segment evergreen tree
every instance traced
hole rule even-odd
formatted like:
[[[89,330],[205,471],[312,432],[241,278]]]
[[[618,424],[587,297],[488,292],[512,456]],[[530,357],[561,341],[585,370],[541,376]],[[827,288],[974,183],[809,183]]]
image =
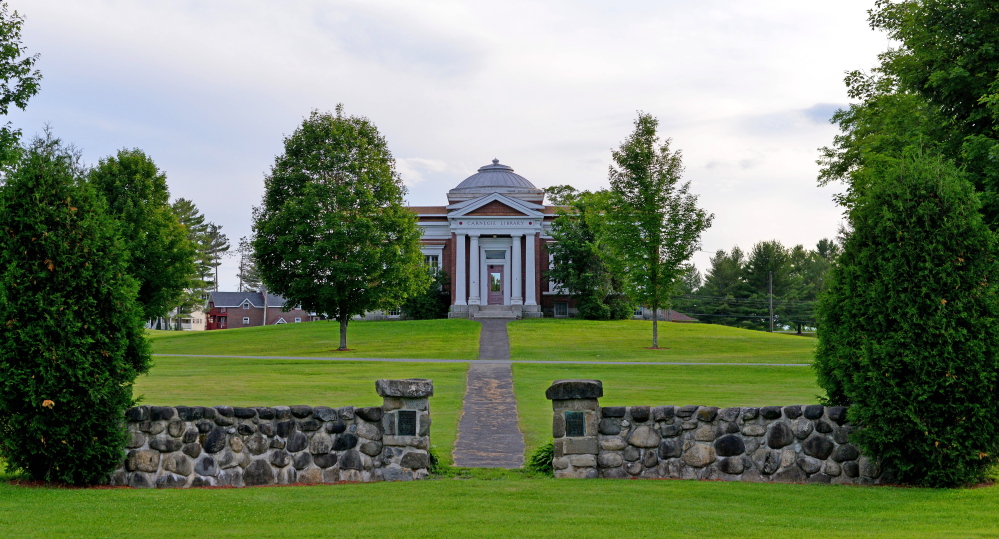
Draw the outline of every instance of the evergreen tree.
[[[240,238],[236,252],[240,258],[238,274],[239,286],[238,292],[254,292],[259,290],[261,285],[259,273],[253,252],[252,239],[248,239],[245,236]]]
[[[871,171],[872,181],[854,203],[848,215],[852,228],[819,303],[818,347],[815,365],[820,383],[832,404],[850,404],[850,420],[863,426],[852,439],[898,474],[900,480],[932,486],[946,486],[977,482],[999,456],[999,319],[997,240],[979,214],[981,203],[972,186],[952,164],[939,158],[910,155]]]
[[[187,233],[168,203],[169,197],[165,176],[145,153],[138,149],[119,151],[116,155],[100,160],[98,165],[89,172],[88,179],[105,198],[110,215],[118,221],[128,254],[129,272],[139,283],[138,301],[142,304],[146,319],[158,318],[183,303],[185,291],[191,284],[190,279],[195,270],[194,262],[195,250],[188,239]]]
[[[150,359],[143,328],[143,309],[136,301],[138,286],[128,271],[127,254],[114,220],[106,214],[104,199],[83,179],[77,156],[50,136],[33,142],[7,176],[7,184],[0,189],[0,410],[0,454],[11,469],[24,471],[36,480],[86,484],[103,481],[121,462],[126,436],[123,420],[125,409],[132,404],[131,386],[136,376],[149,370]]]
[[[689,192],[689,182],[680,183],[683,170],[680,151],[671,152],[669,139],[661,140],[657,134],[658,120],[648,114],[639,113],[634,131],[612,155],[615,164],[610,167],[609,178],[613,195],[607,218],[606,236],[618,274],[627,276],[625,290],[632,299],[650,308],[655,314],[660,309],[667,309],[676,283],[683,273],[684,266],[699,246],[700,234],[710,226],[713,216],[697,206],[697,197]],[[653,317],[653,348],[659,348],[657,317]]]
[[[218,269],[221,264],[221,259],[229,256],[229,251],[231,247],[227,236],[221,232],[222,226],[209,222],[207,224],[206,231],[202,238],[202,242],[200,246],[204,258],[212,269],[212,290],[218,291]]]
[[[335,115],[313,111],[284,143],[284,152],[277,157],[265,181],[265,194],[261,206],[254,211],[255,250],[259,271],[269,291],[283,295],[289,304],[336,319],[340,326],[340,350],[347,350],[347,328],[351,317],[369,310],[393,308],[427,288],[430,279],[423,267],[416,216],[403,206],[404,187],[384,138],[367,118],[344,115],[340,104]]]

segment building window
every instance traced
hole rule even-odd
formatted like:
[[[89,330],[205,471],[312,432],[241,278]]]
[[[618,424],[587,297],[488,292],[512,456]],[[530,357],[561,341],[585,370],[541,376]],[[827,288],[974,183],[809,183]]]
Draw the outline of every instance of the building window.
[[[424,262],[428,267],[435,268],[439,268],[439,255],[424,255]]]
[[[568,302],[554,302],[554,317],[568,317]]]
[[[247,310],[250,308],[249,303],[245,302],[241,305],[242,309]]]
[[[296,323],[300,323],[302,321],[301,317],[295,317],[294,322]]]
[[[505,258],[506,250],[485,250],[485,259],[501,260]]]
[[[244,325],[248,325],[250,322],[250,318],[248,317],[243,317],[243,323]]]
[[[388,311],[388,315],[391,316],[401,316],[401,308],[397,307]]]
[[[637,306],[639,307],[636,307],[633,314],[636,316],[642,316],[643,314],[643,307],[641,306]]]

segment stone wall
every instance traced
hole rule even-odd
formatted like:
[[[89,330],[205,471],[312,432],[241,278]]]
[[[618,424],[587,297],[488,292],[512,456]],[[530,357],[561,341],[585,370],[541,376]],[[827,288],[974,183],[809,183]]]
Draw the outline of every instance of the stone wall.
[[[853,428],[846,419],[846,408],[811,405],[718,408],[706,406],[656,406],[600,407],[598,400],[603,394],[602,382],[594,380],[558,380],[550,387],[546,395],[553,403],[554,468],[556,477],[597,478],[671,478],[763,482],[877,484],[890,480],[877,463],[861,454],[848,438]]]
[[[138,487],[178,488],[204,486],[249,486],[278,484],[421,479],[428,476],[431,421],[428,400],[433,393],[432,380],[411,379],[407,380],[377,380],[375,389],[383,399],[383,406],[358,408],[347,406],[336,408],[321,406],[232,407],[142,406],[129,409],[125,415],[130,438],[122,466],[112,475],[111,484]]]

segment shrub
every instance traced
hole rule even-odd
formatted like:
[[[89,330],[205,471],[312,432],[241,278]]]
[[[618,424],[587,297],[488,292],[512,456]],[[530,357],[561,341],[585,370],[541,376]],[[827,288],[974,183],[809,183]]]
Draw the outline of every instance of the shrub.
[[[536,449],[532,454],[528,461],[526,468],[530,471],[535,473],[552,477],[554,476],[553,462],[554,454],[554,441],[549,441]]]
[[[933,486],[949,486],[980,481],[999,453],[999,324],[996,235],[986,227],[979,212],[981,205],[969,182],[951,165],[938,159],[908,156],[898,162],[881,165],[877,180],[857,201],[848,214],[853,229],[845,241],[843,253],[830,275],[830,285],[820,300],[816,367],[819,381],[831,403],[851,405],[849,418],[861,426],[853,440],[897,474],[901,481]]]
[[[136,303],[137,283],[126,273],[125,256],[114,222],[104,213],[103,200],[81,177],[75,154],[50,137],[36,140],[6,177],[6,183],[0,190],[0,457],[6,459],[9,470],[26,472],[32,479],[79,484],[101,482],[120,464],[126,439],[123,411],[132,404],[131,385],[136,375],[149,369],[149,352],[144,338],[141,306]]]
[[[422,320],[447,318],[450,305],[450,285],[447,272],[437,268],[428,267],[427,271],[431,279],[430,284],[426,290],[417,295],[407,298],[401,309],[404,315],[409,319]]]

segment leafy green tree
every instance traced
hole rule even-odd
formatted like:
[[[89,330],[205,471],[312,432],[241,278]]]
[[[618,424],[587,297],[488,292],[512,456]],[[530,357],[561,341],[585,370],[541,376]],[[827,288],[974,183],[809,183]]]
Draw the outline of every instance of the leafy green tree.
[[[74,151],[50,136],[33,141],[7,175],[6,185],[0,189],[0,454],[12,470],[24,471],[36,480],[84,484],[101,482],[120,464],[127,434],[123,425],[124,410],[132,404],[132,383],[137,375],[149,371],[150,359],[143,328],[143,309],[136,301],[138,285],[128,272],[127,255],[114,220],[106,214],[104,200],[84,178]]]
[[[547,197],[550,204],[557,205],[570,205],[580,194],[580,192],[570,185],[556,185],[550,186],[544,189]]]
[[[670,150],[670,138],[662,142],[657,134],[658,120],[646,113],[639,113],[634,131],[612,155],[614,161],[609,176],[612,192],[611,208],[607,215],[607,241],[620,274],[629,276],[625,289],[630,297],[657,312],[659,308],[667,309],[676,282],[682,275],[684,266],[699,246],[700,234],[710,226],[713,216],[697,206],[697,196],[689,193],[689,182],[680,183],[683,170],[681,152]],[[653,348],[659,348],[657,317],[653,316]]]
[[[430,279],[423,267],[416,216],[403,206],[404,187],[384,138],[367,118],[344,115],[342,105],[337,106],[336,115],[313,111],[297,130],[284,140],[284,150],[265,179],[265,194],[261,206],[254,210],[254,248],[261,277],[270,291],[284,296],[288,303],[338,320],[340,328],[340,350],[347,350],[347,328],[351,317],[369,310],[393,308],[428,287]]]
[[[0,115],[7,116],[12,105],[21,110],[26,108],[28,100],[39,92],[39,83],[42,77],[39,71],[33,69],[39,55],[26,56],[26,48],[21,42],[21,33],[24,17],[16,11],[10,12],[6,1],[0,4]],[[0,165],[9,165],[15,161],[21,148],[19,142],[22,130],[13,128],[12,123],[8,122],[0,128]]]
[[[605,214],[610,196],[609,191],[584,191],[563,199],[569,206],[560,210],[551,228],[551,234],[556,241],[548,247],[553,259],[553,268],[547,272],[548,279],[559,284],[576,302],[580,318],[595,320],[622,319],[631,315],[632,309],[629,301],[622,291],[623,279],[611,270],[608,261],[610,254],[603,239]]]
[[[427,265],[426,270],[431,280],[430,286],[422,293],[408,297],[401,306],[402,313],[408,318],[418,320],[436,319],[447,318],[450,306],[450,282],[447,273],[439,268]]]
[[[999,271],[996,233],[990,231],[979,212],[981,203],[972,186],[952,163],[940,158],[909,155],[872,172],[873,181],[848,212],[853,232],[848,236],[819,303],[818,346],[815,365],[819,382],[831,404],[850,404],[850,419],[863,426],[852,438],[867,452],[898,473],[899,480],[931,486],[947,486],[978,482],[999,455],[999,335]]]
[[[103,196],[107,203],[108,211],[117,221],[123,237],[128,255],[129,272],[139,283],[138,301],[142,304],[146,319],[159,318],[183,302],[185,291],[191,284],[191,277],[195,272],[194,260],[195,250],[188,239],[187,233],[168,203],[169,197],[165,175],[145,153],[138,149],[127,150],[123,149],[113,156],[102,159],[88,174],[88,180]]]
[[[239,264],[239,268],[237,276],[239,281],[238,291],[242,292],[247,291],[256,291],[260,289],[261,282],[253,250],[252,239],[248,239],[245,236],[240,238],[236,252],[240,259]]]

